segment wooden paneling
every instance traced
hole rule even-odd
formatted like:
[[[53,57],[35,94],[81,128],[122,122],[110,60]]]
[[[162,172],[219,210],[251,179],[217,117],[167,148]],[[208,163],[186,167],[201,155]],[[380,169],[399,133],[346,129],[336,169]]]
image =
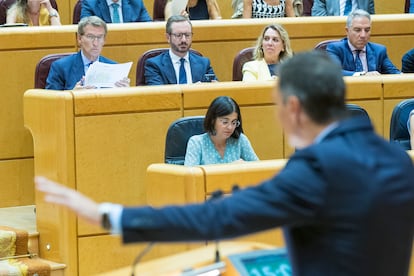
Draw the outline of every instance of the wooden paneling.
[[[0,161],[0,180],[1,186],[0,201],[2,207],[11,207],[25,205],[30,205],[34,203],[34,194],[33,173],[34,167],[33,162],[33,158],[28,158],[26,159],[20,159],[4,161]]]

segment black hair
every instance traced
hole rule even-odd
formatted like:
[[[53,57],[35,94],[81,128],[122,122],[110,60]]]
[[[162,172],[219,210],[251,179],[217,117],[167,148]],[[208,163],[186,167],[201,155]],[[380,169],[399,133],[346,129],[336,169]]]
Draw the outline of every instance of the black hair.
[[[226,96],[219,96],[212,101],[207,111],[204,121],[204,127],[205,131],[211,134],[215,134],[215,123],[218,117],[226,116],[234,112],[236,112],[238,116],[238,121],[241,123],[235,129],[231,137],[238,139],[243,132],[242,125],[242,119],[239,106],[235,100],[230,97]]]

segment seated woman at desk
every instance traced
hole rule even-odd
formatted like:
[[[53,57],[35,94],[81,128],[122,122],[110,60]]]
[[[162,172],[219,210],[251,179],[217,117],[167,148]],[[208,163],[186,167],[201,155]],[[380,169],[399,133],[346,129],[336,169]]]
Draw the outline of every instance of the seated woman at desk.
[[[179,15],[188,16],[190,20],[199,20],[218,19],[222,19],[220,9],[217,0],[188,0],[187,4],[186,9],[181,11]],[[165,21],[171,16],[177,14],[173,14],[173,0],[168,0],[166,4],[164,12],[165,16]]]
[[[187,147],[184,165],[189,166],[203,165],[223,163],[228,163],[238,161],[256,161],[258,158],[253,149],[246,135],[243,134],[241,113],[238,104],[232,98],[225,96],[220,96],[213,100],[208,109],[204,121],[204,127],[206,133],[199,135],[195,135],[190,138]]]
[[[15,4],[14,4],[8,9],[6,23],[9,24],[22,23],[26,24],[30,26],[40,26],[57,25],[61,25],[60,18],[57,10],[53,8],[49,0],[17,0]]]
[[[277,65],[292,56],[292,51],[288,34],[286,30],[280,24],[271,24],[264,28],[257,41],[253,54],[254,60],[245,63],[242,70],[243,74],[243,81],[270,80],[277,76]]]

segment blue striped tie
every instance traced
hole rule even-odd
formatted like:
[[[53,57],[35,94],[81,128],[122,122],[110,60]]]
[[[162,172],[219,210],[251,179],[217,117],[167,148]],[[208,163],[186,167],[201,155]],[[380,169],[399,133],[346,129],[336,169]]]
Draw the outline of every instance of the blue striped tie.
[[[344,15],[348,15],[352,10],[352,0],[346,0],[346,2],[344,10]]]
[[[113,23],[121,23],[120,21],[120,17],[118,7],[119,9],[119,4],[115,3],[112,3],[111,5],[113,9]]]
[[[182,58],[180,59],[181,65],[180,63],[179,78],[179,84],[187,84],[187,80],[186,71],[184,66],[185,60],[186,59]]]
[[[361,50],[355,50],[355,72],[362,72],[363,70],[363,66],[359,55],[360,55]]]

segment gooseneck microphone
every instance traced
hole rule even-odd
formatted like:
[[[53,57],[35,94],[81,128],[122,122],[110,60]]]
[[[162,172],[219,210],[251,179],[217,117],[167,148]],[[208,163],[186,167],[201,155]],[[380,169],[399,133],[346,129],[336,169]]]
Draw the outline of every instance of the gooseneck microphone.
[[[131,269],[131,276],[135,276],[135,269],[137,265],[140,261],[150,250],[153,247],[154,243],[155,242],[151,242],[136,256],[132,264]]]

